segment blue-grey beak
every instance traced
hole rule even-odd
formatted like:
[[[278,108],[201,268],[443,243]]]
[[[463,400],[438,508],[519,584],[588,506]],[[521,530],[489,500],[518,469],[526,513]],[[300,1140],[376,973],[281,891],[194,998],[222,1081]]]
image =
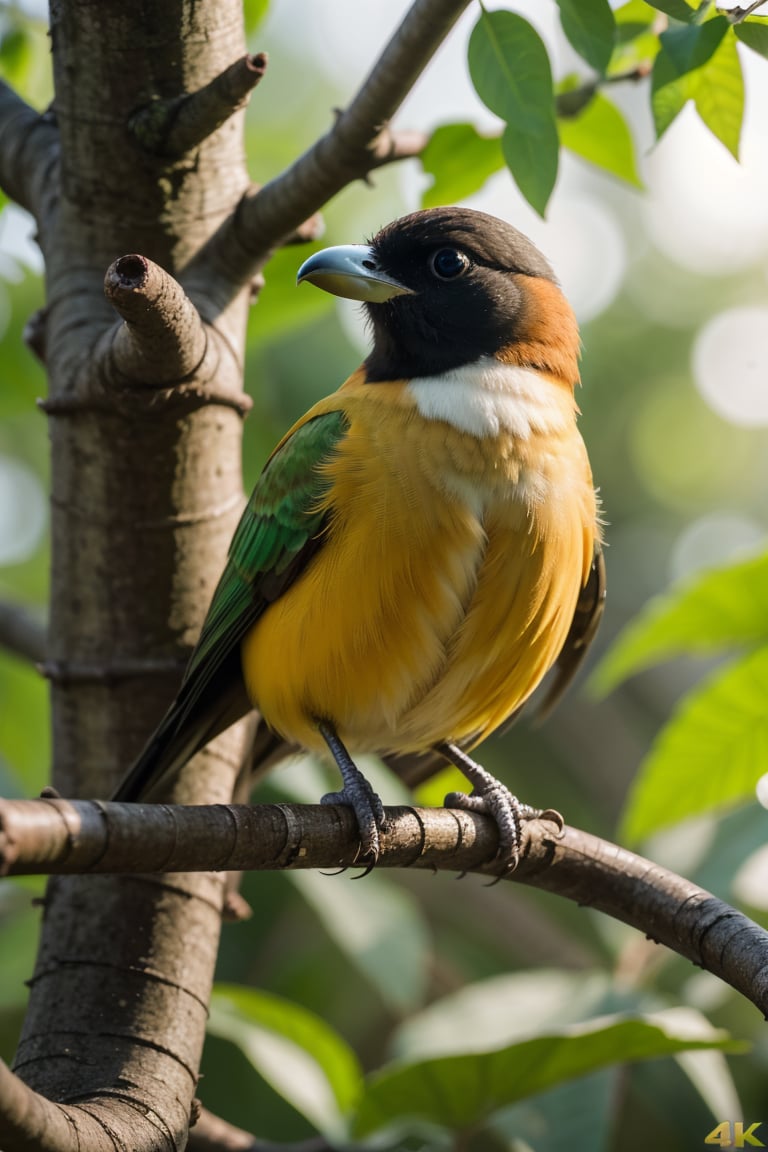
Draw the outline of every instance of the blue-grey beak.
[[[371,247],[363,245],[343,245],[324,249],[310,256],[301,266],[297,275],[297,285],[305,280],[332,294],[349,299],[380,303],[399,295],[413,294],[413,291],[381,270],[374,251]]]

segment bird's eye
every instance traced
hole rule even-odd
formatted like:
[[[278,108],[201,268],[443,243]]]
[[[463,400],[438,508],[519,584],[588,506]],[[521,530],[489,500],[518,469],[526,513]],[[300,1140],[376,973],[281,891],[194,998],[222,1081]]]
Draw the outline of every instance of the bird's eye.
[[[470,266],[469,258],[462,252],[452,248],[444,248],[437,251],[430,259],[430,267],[435,276],[444,280],[452,280],[464,274]]]

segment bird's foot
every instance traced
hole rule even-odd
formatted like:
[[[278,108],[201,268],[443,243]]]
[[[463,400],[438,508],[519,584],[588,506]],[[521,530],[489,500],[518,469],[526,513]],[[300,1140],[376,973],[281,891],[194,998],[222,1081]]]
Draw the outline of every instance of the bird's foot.
[[[522,840],[522,825],[524,821],[537,818],[548,819],[558,825],[560,832],[564,826],[563,817],[553,809],[540,810],[522,802],[504,785],[455,745],[447,743],[439,746],[439,752],[464,774],[473,787],[472,794],[454,792],[447,795],[444,802],[446,807],[466,810],[490,815],[496,823],[499,831],[499,846],[497,858],[502,864],[504,873],[514,871],[519,863]]]
[[[369,863],[369,871],[378,860],[380,845],[380,832],[384,830],[386,824],[383,804],[369,782],[354,762],[330,723],[323,721],[318,724],[318,729],[326,742],[341,773],[344,787],[341,791],[327,794],[320,799],[322,804],[341,804],[352,808],[356,817],[360,838],[361,858]]]

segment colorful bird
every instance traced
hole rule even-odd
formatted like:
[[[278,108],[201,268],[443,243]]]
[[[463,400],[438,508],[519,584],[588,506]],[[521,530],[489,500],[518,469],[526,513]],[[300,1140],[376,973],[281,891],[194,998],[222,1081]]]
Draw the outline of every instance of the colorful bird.
[[[309,257],[297,277],[335,294],[364,302],[374,339],[370,355],[337,391],[311,408],[275,447],[245,510],[179,694],[114,798],[129,801],[152,793],[212,738],[254,706],[274,734],[314,752],[330,752],[342,774],[343,790],[322,799],[353,806],[365,858],[376,861],[384,818],[381,802],[353,761],[361,752],[396,756],[437,751],[466,775],[474,792],[450,802],[492,813],[500,828],[500,854],[512,867],[519,851],[521,819],[534,813],[471,759],[466,752],[517,714],[551,667],[558,667],[545,707],[557,700],[580,663],[600,620],[605,588],[596,499],[587,453],[576,426],[579,341],[577,323],[546,259],[525,236],[500,219],[462,207],[415,212],[384,227],[369,244],[331,248]]]

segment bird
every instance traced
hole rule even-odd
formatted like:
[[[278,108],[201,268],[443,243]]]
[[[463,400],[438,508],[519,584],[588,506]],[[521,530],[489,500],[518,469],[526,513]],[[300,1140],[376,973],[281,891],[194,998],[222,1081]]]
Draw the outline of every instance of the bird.
[[[555,669],[543,709],[551,708],[571,681],[594,636],[604,607],[605,577],[598,502],[586,448],[577,426],[580,341],[576,319],[548,261],[532,242],[505,220],[468,208],[453,206],[416,211],[384,226],[368,243],[335,246],[314,253],[300,266],[296,280],[362,303],[372,338],[371,352],[338,390],[315,404],[282,438],[268,459],[236,529],[225,566],[177,697],[113,798],[123,802],[152,797],[202,746],[251,709],[257,709],[276,739],[334,759],[344,786],[321,799],[353,807],[360,837],[360,859],[375,864],[386,825],[383,804],[355,762],[360,754],[379,754],[395,767],[414,755],[457,766],[472,785],[472,794],[451,794],[446,803],[492,814],[499,829],[499,858],[510,869],[519,861],[522,821],[542,811],[523,803],[469,755],[479,742],[514,720],[549,671]]]

